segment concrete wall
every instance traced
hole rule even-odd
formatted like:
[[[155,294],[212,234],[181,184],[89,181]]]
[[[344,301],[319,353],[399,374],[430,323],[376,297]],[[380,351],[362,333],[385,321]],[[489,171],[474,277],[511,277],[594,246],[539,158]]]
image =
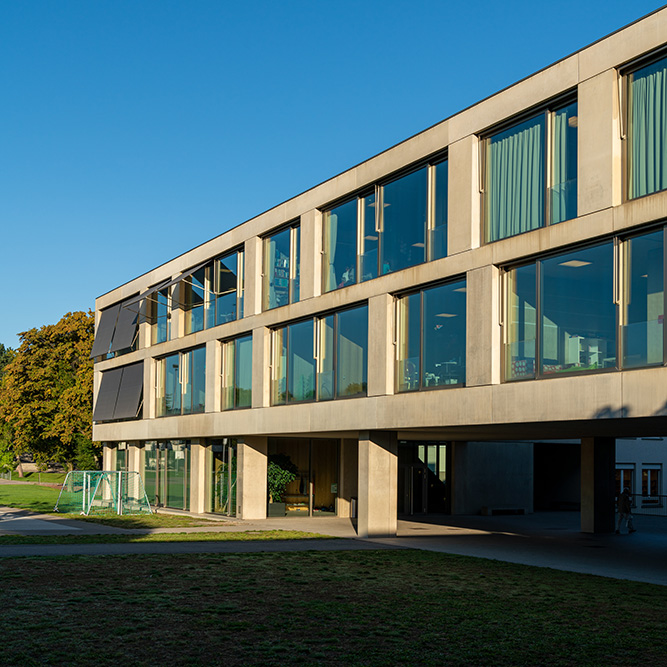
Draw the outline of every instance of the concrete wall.
[[[452,447],[452,514],[480,514],[484,508],[494,509],[521,509],[528,513],[533,512],[533,443],[491,442],[455,442]]]

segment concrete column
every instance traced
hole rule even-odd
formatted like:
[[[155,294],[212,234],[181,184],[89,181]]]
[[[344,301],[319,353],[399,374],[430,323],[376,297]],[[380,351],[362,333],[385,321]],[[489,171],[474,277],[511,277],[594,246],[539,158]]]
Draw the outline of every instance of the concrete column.
[[[301,215],[300,220],[300,300],[306,300],[321,295],[322,239],[322,227],[321,223],[322,215],[319,210],[312,210]]]
[[[368,396],[377,396],[394,394],[394,364],[395,352],[393,344],[393,297],[389,294],[383,294],[369,299],[368,314],[368,329],[369,333],[368,350]]]
[[[151,357],[144,360],[143,375],[143,409],[143,419],[154,419],[157,413],[156,402],[157,363],[160,363]]]
[[[264,519],[267,515],[267,464],[268,442],[267,437],[247,437],[238,440],[237,461],[237,516],[241,519]]]
[[[356,440],[347,439],[343,439],[340,444],[339,489],[337,511],[337,516],[341,518],[351,518],[351,498],[358,498],[358,485],[357,481],[358,473],[358,444]]]
[[[610,69],[579,84],[578,89],[578,216],[583,215],[618,205],[622,202],[622,146],[620,130],[619,97],[618,93],[619,77],[616,69]]]
[[[140,446],[140,442],[127,442],[127,449],[128,453],[127,458],[127,465],[128,471],[140,471],[141,459],[141,454],[142,450]],[[141,473],[143,478],[142,471]]]
[[[263,263],[262,250],[263,246],[262,239],[258,237],[253,237],[245,241],[244,250],[244,260],[245,264],[244,283],[244,317],[256,314],[261,313],[262,307],[262,277]]]
[[[199,442],[192,442],[190,449],[190,511],[196,513],[200,514],[207,511],[206,501],[207,491],[206,456],[206,447]]]
[[[216,340],[211,340],[206,343],[206,377],[205,412],[218,412],[221,408],[221,344]]]
[[[581,531],[587,533],[605,533],[614,531],[615,508],[614,503],[615,438],[582,438],[581,443]]]
[[[270,375],[271,353],[271,332],[268,328],[263,327],[253,330],[252,335],[253,352],[252,365],[252,408],[268,407],[270,404],[270,383],[271,379]]]
[[[366,431],[359,433],[358,487],[358,537],[378,537],[395,536],[397,532],[397,503],[398,447],[396,432]]]
[[[116,458],[116,449],[117,443],[111,443],[103,445],[102,456],[102,470],[108,471],[115,470]]]
[[[501,342],[499,318],[499,286],[500,276],[498,267],[491,265],[468,271],[466,284],[467,294],[466,323],[467,334],[466,351],[466,386],[474,386],[496,384],[500,383],[501,355]]]
[[[480,246],[481,232],[480,206],[481,198],[479,187],[479,141],[475,135],[470,135],[449,145],[448,152],[449,191],[448,200],[448,255],[453,255]]]

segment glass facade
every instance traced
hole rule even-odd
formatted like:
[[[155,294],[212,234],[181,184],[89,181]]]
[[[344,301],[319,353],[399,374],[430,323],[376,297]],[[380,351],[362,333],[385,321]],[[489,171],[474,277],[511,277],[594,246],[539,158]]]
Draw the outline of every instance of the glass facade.
[[[629,198],[635,198],[667,189],[667,58],[663,58],[630,74],[628,78],[628,116],[627,185]]]
[[[397,301],[397,343],[396,388],[398,392],[465,384],[466,346],[466,284],[464,280],[432,287],[401,297]]]
[[[248,335],[223,343],[222,356],[222,409],[225,410],[251,407],[252,387],[252,336]]]
[[[664,229],[628,239],[625,243],[621,333],[622,347],[622,363],[624,368],[629,368],[662,364],[664,360],[664,314],[665,310],[664,295]]]
[[[485,184],[484,189],[485,241],[492,242],[577,217],[577,102],[550,109],[487,138],[485,150]]]
[[[507,298],[505,353],[505,378],[509,380],[565,373],[582,372],[616,367],[616,308],[614,298],[614,250],[611,242],[547,258],[509,272],[506,280]],[[535,349],[539,350],[539,359],[535,358]]]
[[[273,331],[273,365],[271,401],[273,405],[317,400],[322,401],[337,398],[367,395],[368,313],[366,305],[329,315],[292,324]]]
[[[213,297],[210,301],[209,312],[207,318],[210,326],[223,324],[243,317],[244,293],[244,251],[237,251],[215,260],[213,266]]]
[[[180,352],[158,360],[157,365],[157,417],[205,412],[205,391],[206,361],[205,346],[184,352]]]
[[[211,473],[210,486],[211,491],[210,496],[209,511],[229,516],[236,516],[237,488],[237,440],[230,438],[225,438],[221,440],[210,440],[211,461],[210,468]]]
[[[179,287],[183,294],[182,297],[184,306],[185,324],[185,335],[190,334],[204,329],[205,325],[205,306],[207,299],[207,291],[209,267],[202,267],[180,282]]]
[[[171,311],[170,290],[167,288],[157,291],[153,296],[152,307],[152,314],[151,342],[153,345],[171,340]]]
[[[447,255],[447,194],[448,180],[447,161],[441,161],[423,167],[397,179],[375,187],[372,191],[324,212],[323,219],[323,291],[327,292],[419,264],[429,259],[437,259]]]
[[[263,309],[267,310],[299,301],[300,295],[300,229],[298,225],[291,226],[264,239],[263,278]]]
[[[175,440],[166,441],[147,441],[143,447],[144,486],[149,502],[156,507],[163,506],[175,509],[190,510],[190,446],[189,441]]]

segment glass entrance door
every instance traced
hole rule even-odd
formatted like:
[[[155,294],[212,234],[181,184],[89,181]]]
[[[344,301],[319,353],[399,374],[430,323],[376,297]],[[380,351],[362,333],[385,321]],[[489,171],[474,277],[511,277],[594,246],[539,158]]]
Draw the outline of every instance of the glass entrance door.
[[[449,488],[447,482],[447,445],[443,443],[420,443],[404,442],[399,445],[399,513],[407,514],[450,513]]]
[[[184,510],[189,510],[190,504],[190,487],[189,483],[190,465],[190,446],[189,441],[163,441],[159,442],[146,442],[144,449],[144,471],[145,489],[150,502],[156,507],[165,507]]]

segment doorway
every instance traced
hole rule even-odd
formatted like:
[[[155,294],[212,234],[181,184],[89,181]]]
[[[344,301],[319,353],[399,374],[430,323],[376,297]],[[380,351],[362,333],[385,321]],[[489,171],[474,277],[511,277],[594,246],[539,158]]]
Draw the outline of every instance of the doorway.
[[[419,514],[451,514],[451,504],[448,475],[449,465],[447,444],[440,442],[410,442],[404,441],[399,443],[398,461],[399,467],[398,492],[399,504],[398,511],[402,514],[412,515]]]

